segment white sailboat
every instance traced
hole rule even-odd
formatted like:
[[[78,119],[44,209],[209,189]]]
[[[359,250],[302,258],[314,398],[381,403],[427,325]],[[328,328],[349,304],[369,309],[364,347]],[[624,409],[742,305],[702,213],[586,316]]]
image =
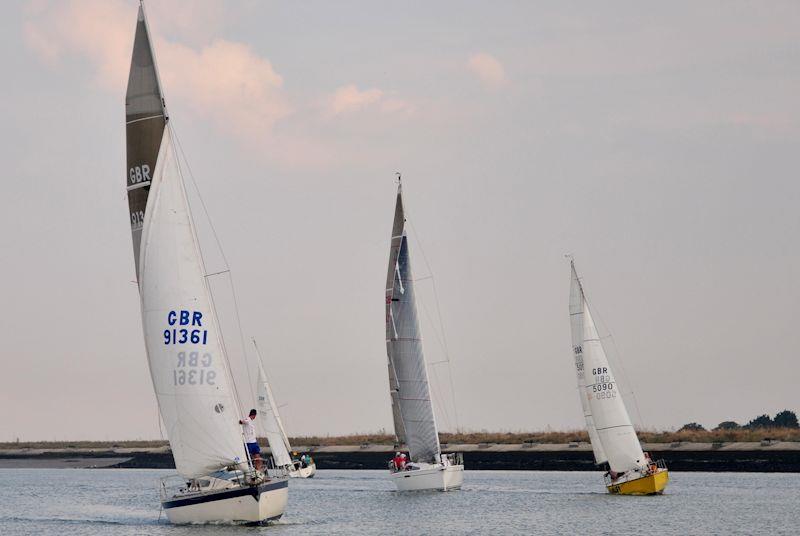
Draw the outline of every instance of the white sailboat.
[[[580,399],[595,459],[598,465],[607,463],[609,468],[605,476],[607,489],[611,493],[631,495],[661,494],[669,481],[668,471],[662,460],[655,462],[643,451],[627,411],[591,314],[581,282],[578,277],[573,260],[571,259],[570,313],[572,341]]]
[[[316,473],[316,465],[311,457],[305,454],[298,458],[293,458],[290,453],[293,452],[284,427],[267,377],[261,362],[261,357],[259,352],[258,359],[259,377],[258,381],[257,404],[259,414],[261,418],[256,421],[261,436],[267,438],[272,455],[272,465],[268,470],[268,474],[279,476],[285,474],[292,478],[312,478]],[[254,339],[253,343],[258,354],[258,349]]]
[[[173,492],[162,481],[162,506],[169,521],[175,523],[238,522],[256,523],[279,518],[284,512],[288,496],[288,480],[268,477],[251,469],[238,420],[242,418],[206,275],[170,125],[160,87],[144,11],[140,4],[126,99],[126,123],[129,202],[145,344],[154,389],[181,483],[180,488]]]
[[[460,453],[443,454],[441,450],[422,346],[406,232],[402,193],[402,185],[398,184],[389,260],[385,297],[386,313],[386,336],[390,394],[397,442],[407,446],[409,453],[409,461],[390,461],[390,477],[400,491],[435,490],[445,491],[460,489],[463,482],[463,459]]]

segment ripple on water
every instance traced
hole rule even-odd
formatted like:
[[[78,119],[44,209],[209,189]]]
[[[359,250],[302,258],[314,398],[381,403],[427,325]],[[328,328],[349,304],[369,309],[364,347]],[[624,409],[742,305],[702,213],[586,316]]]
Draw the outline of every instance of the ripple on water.
[[[171,536],[241,534],[311,535],[376,534],[610,534],[619,532],[621,526],[655,534],[727,534],[770,535],[797,534],[796,508],[800,501],[800,474],[674,473],[666,494],[659,497],[623,497],[606,494],[600,472],[537,472],[467,471],[463,491],[443,493],[397,493],[384,471],[319,471],[315,479],[291,481],[289,503],[285,517],[268,527],[234,527],[223,525],[181,527],[168,525],[160,514],[156,481],[170,471],[148,470],[62,470],[0,469],[0,533],[48,536],[66,534],[126,536],[155,534]]]

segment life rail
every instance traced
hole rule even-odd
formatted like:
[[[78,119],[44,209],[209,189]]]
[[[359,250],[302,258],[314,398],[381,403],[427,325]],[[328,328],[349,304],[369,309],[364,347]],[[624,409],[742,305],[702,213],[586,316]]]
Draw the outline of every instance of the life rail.
[[[447,465],[463,465],[463,453],[457,452],[453,453],[440,454],[440,463]],[[407,465],[413,462],[407,461],[405,468],[398,468],[395,464],[394,459],[388,460],[387,466],[392,473],[418,469],[416,467]]]
[[[662,459],[659,459],[655,461],[651,461],[646,465],[636,470],[633,470],[618,474],[616,479],[611,478],[610,472],[604,473],[604,478],[606,485],[611,485],[615,483],[626,482],[654,474],[662,470],[667,470],[666,462]]]

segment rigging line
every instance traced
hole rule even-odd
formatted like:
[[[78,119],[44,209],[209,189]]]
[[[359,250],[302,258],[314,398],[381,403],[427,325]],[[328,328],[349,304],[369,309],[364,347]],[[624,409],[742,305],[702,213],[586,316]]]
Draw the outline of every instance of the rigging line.
[[[433,271],[422,246],[419,235],[410,218],[406,218],[414,234],[418,246],[431,278],[432,286],[442,338],[445,356],[450,366],[448,369],[448,377],[450,386],[455,418],[456,430],[460,430],[457,399],[452,371],[452,362],[446,337],[436,282]]]
[[[253,401],[256,400],[255,390],[248,361],[247,346],[245,342],[239,309],[238,299],[232,274],[229,263],[215,227],[209,213],[206,205],[196,181],[177,134],[175,133],[175,138],[186,165],[191,180],[201,204],[209,226],[210,227],[218,250],[223,260],[223,264],[225,269],[211,274],[206,274],[206,278],[228,272],[228,278],[234,303],[234,308],[235,320],[239,333],[239,337],[243,354],[244,365],[248,380],[248,387]],[[239,397],[239,404],[241,407],[241,397]],[[245,408],[240,409],[244,412]]]
[[[225,269],[214,273],[206,274],[206,278],[228,272],[228,278],[234,303],[234,311],[236,324],[239,332],[239,336],[244,359],[244,366],[248,380],[248,387],[249,393],[253,400],[256,400],[255,390],[247,357],[248,355],[242,327],[237,295],[229,263],[214,225],[192,171],[188,160],[173,125],[172,130],[178,146],[188,171],[191,180],[198,198],[199,199],[208,224],[212,232],[217,249],[223,260],[223,265]],[[240,407],[240,412],[244,412],[236,383],[233,377],[233,368],[231,367],[229,355],[225,352],[226,357],[231,374],[231,378],[233,386],[237,394],[237,403]],[[222,339],[222,329],[219,325],[220,333],[220,338]]]
[[[239,311],[238,299],[232,276],[229,274],[229,280],[233,297],[236,322],[238,329],[242,346],[242,350],[244,354],[244,363],[247,376],[251,396],[254,404],[257,402],[257,396],[255,390],[255,385],[252,379],[251,368],[249,365],[248,354]]]
[[[167,126],[176,143],[187,169],[189,177],[202,207],[206,220],[213,234],[218,251],[222,257],[225,269],[230,272],[230,267],[215,228],[211,219],[205,203],[177,134],[173,125],[170,121]],[[241,415],[244,411],[236,383],[234,379],[230,359],[221,325],[218,317],[213,292],[207,281],[206,286],[219,338],[220,344],[227,368],[235,403]],[[205,258],[196,233],[196,225],[193,212],[187,196],[186,200],[189,218],[191,219],[193,226],[192,232],[201,261],[203,273],[206,269]],[[181,165],[181,158],[175,158],[182,179],[183,175],[180,171]],[[234,303],[236,307],[235,294]],[[186,195],[184,187],[184,195]]]
[[[433,368],[432,371],[435,379],[434,386],[434,398],[438,398],[443,401],[446,399],[441,395],[440,390],[436,385],[440,383],[439,377],[435,368]],[[450,418],[449,412],[446,407],[446,404],[442,403],[439,406],[443,413],[444,421],[446,421],[448,428],[452,425],[452,421]]]

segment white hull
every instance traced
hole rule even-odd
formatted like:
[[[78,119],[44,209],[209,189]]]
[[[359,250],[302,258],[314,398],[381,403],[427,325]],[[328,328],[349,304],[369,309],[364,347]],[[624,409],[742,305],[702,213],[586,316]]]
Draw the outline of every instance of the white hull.
[[[430,490],[447,491],[460,489],[463,483],[463,475],[464,469],[463,465],[426,464],[423,468],[414,470],[391,472],[390,477],[397,487],[398,491],[419,491]]]
[[[315,475],[316,471],[316,467],[313,463],[305,467],[299,468],[296,470],[289,471],[288,476],[291,478],[311,478]]]
[[[190,493],[177,495],[169,500],[162,501],[162,506],[170,523],[179,524],[230,523],[259,523],[278,519],[283,515],[288,499],[288,481],[284,479],[277,479],[255,486],[243,486],[217,491],[201,493]]]
[[[270,477],[308,478],[312,478],[316,473],[316,466],[312,463],[311,465],[301,468],[295,468],[289,469],[287,468],[293,466],[283,466],[276,468],[270,468],[266,471]]]

